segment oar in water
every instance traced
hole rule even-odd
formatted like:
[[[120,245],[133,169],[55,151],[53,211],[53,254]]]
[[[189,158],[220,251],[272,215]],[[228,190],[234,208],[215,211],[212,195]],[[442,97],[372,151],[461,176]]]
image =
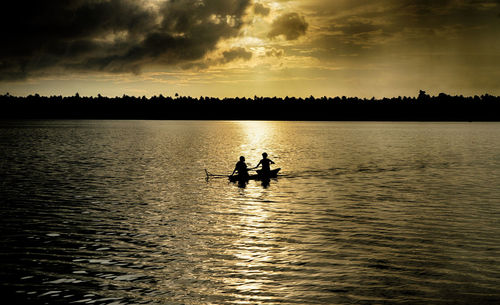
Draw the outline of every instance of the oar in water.
[[[209,172],[205,169],[206,177],[208,178],[212,177],[217,178],[226,178],[230,175],[213,174]]]

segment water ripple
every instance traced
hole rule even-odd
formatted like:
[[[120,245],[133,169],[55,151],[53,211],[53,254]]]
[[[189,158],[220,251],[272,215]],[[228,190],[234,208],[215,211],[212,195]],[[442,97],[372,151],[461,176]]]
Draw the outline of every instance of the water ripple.
[[[500,280],[500,192],[500,156],[490,143],[500,143],[499,124],[435,125],[363,123],[282,123],[262,122],[263,129],[255,131],[247,139],[245,124],[236,122],[25,122],[20,129],[14,124],[0,125],[1,221],[2,242],[0,246],[2,288],[14,304],[387,304],[498,304]],[[234,165],[226,161],[245,153],[250,160],[256,152],[245,141],[255,141],[261,135],[259,143],[283,169],[283,175],[266,185],[253,180],[242,188],[223,179],[204,181],[203,168],[215,163],[228,170]],[[477,145],[468,146],[472,137]]]

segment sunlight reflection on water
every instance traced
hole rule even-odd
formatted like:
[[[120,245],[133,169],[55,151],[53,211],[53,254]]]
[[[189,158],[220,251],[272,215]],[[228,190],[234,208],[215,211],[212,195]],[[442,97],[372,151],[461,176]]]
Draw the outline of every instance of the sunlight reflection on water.
[[[196,122],[94,121],[40,121],[36,122],[10,122],[0,125],[2,189],[0,199],[3,204],[0,226],[4,238],[0,247],[2,258],[2,287],[12,291],[13,304],[65,304],[73,302],[93,304],[266,304],[374,304],[495,304],[499,302],[500,254],[499,226],[500,204],[500,124],[420,123]],[[284,174],[264,188],[260,181],[250,181],[243,189],[223,178],[205,181],[204,168],[220,174],[230,174],[240,154],[255,166],[265,150]]]

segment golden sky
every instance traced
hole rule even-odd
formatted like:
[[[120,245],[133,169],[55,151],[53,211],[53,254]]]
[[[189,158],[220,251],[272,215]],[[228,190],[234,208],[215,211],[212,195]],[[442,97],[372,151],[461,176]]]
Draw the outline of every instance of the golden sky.
[[[330,96],[389,97],[402,95],[415,96],[420,88],[432,94],[441,93],[471,95],[488,93],[500,96],[500,0],[238,0],[54,0],[50,1],[16,1],[12,4],[3,4],[0,24],[3,43],[0,49],[0,94],[26,95],[36,93],[44,95],[72,95],[78,92],[82,95],[175,95],[231,97],[238,96]]]

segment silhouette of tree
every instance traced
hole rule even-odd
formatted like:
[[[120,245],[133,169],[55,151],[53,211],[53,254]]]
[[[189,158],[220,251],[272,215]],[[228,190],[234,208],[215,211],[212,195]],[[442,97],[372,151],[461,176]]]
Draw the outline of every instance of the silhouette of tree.
[[[421,90],[419,91],[418,100],[428,100],[430,97],[430,95],[427,95],[425,91]]]
[[[431,96],[421,89],[417,97],[369,98],[345,97],[326,97],[316,98],[312,95],[306,98],[285,96],[285,98],[255,96],[251,98],[239,97],[221,99],[208,96],[197,98],[175,94],[175,98],[168,96],[137,97],[124,94],[120,97],[105,97],[100,94],[95,97],[81,97],[78,93],[69,97],[55,96],[47,97],[36,94],[25,97],[12,96],[8,93],[0,96],[0,118],[128,118],[151,119],[255,119],[278,120],[426,120],[449,120],[468,121],[477,120],[500,121],[500,97],[487,94],[472,97],[456,96],[440,93],[436,96]]]

